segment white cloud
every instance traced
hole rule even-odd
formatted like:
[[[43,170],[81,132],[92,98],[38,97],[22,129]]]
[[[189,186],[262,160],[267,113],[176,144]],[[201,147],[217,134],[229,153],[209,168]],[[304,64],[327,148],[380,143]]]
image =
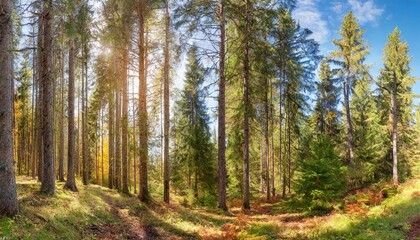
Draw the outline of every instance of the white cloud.
[[[336,1],[337,2],[333,2],[332,5],[331,9],[338,15],[342,15],[344,11],[345,7],[344,3]]]
[[[375,23],[377,19],[381,16],[384,11],[384,9],[379,7],[375,4],[373,0],[364,1],[362,0],[348,0],[348,4],[350,5],[351,9],[361,24],[369,23],[370,22]]]
[[[313,38],[321,44],[327,42],[330,35],[328,28],[327,23],[322,17],[321,11],[317,8],[319,0],[297,0],[297,7],[293,14],[301,26],[301,27],[310,29],[313,33]]]

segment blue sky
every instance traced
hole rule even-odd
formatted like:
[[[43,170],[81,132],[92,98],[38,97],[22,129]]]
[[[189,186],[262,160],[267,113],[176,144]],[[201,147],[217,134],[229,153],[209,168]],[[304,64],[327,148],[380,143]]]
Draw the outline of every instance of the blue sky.
[[[298,0],[294,16],[299,22],[302,27],[309,28],[314,32],[313,37],[321,44],[320,48],[323,55],[327,55],[330,51],[336,49],[331,40],[340,38],[339,33],[341,22],[345,14],[352,10],[358,19],[361,26],[365,31],[364,37],[369,47],[370,53],[367,58],[367,62],[371,67],[371,72],[374,77],[378,76],[379,70],[382,66],[383,50],[387,40],[388,34],[392,32],[395,27],[398,27],[402,33],[402,39],[408,42],[410,50],[410,54],[413,58],[411,64],[412,72],[412,76],[416,77],[420,77],[420,34],[419,30],[420,22],[420,0]],[[420,80],[413,87],[413,92],[420,95]]]

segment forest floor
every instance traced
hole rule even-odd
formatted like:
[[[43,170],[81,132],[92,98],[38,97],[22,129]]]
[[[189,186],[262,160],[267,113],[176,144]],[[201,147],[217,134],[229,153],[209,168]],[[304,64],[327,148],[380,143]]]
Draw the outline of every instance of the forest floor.
[[[38,192],[39,183],[28,178],[18,177],[18,186],[20,213],[14,218],[0,218],[0,239],[420,239],[420,179],[411,180],[398,187],[392,195],[382,201],[372,189],[356,191],[346,197],[342,210],[336,210],[325,216],[309,217],[300,212],[292,212],[293,207],[287,202],[276,199],[268,203],[262,198],[254,199],[251,211],[245,213],[239,208],[240,200],[230,203],[230,212],[225,213],[218,210],[188,207],[176,203],[168,205],[161,202],[152,202],[146,205],[138,201],[137,197],[122,194],[97,185],[82,186],[79,182],[79,192],[75,193],[63,189],[63,183],[58,183],[56,196],[52,197],[44,196]]]

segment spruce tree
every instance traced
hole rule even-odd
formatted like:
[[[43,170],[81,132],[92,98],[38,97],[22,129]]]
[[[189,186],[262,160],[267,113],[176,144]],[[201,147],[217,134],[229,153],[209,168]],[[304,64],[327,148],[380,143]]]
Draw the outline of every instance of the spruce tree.
[[[338,128],[338,124],[339,114],[337,109],[337,105],[339,100],[339,90],[340,90],[337,86],[338,79],[334,78],[334,74],[327,60],[323,60],[320,66],[319,75],[319,81],[316,85],[316,93],[317,99],[314,110],[315,130],[320,133],[324,134],[332,140],[336,140],[339,129]]]
[[[405,141],[399,143],[399,139],[404,139],[409,140],[409,134],[408,130],[412,116],[411,115],[411,108],[412,104],[411,97],[411,86],[416,79],[410,76],[410,63],[412,58],[408,56],[409,47],[407,43],[401,40],[401,34],[397,27],[388,37],[388,42],[385,47],[384,54],[384,68],[380,70],[381,74],[379,82],[380,87],[384,90],[382,96],[390,101],[390,103],[385,110],[390,113],[389,121],[388,123],[391,130],[392,152],[392,166],[393,184],[399,184],[398,167],[398,156],[402,154],[398,152],[398,147],[406,145]]]
[[[359,27],[359,23],[351,11],[344,18],[340,31],[341,39],[334,40],[333,43],[339,48],[331,53],[331,56],[339,66],[338,75],[343,81],[343,86],[344,106],[346,119],[347,129],[348,160],[350,163],[355,158],[354,150],[354,139],[353,126],[350,105],[350,101],[356,80],[366,72],[366,67],[364,64],[365,57],[368,53],[367,47],[363,39],[363,35],[364,31]]]
[[[173,167],[175,176],[182,172],[187,174],[174,179],[175,186],[184,186],[181,190],[185,190],[186,185],[193,193],[195,198],[199,198],[199,189],[203,190],[212,191],[216,180],[214,172],[213,151],[213,144],[211,141],[211,136],[209,126],[209,118],[205,101],[207,93],[203,85],[205,80],[205,70],[197,56],[197,48],[193,47],[189,52],[189,56],[184,87],[181,93],[180,99],[176,103],[177,112],[176,117],[175,127],[177,134],[174,140],[176,143],[176,154],[174,158],[175,162]],[[181,180],[184,184],[180,183]]]
[[[354,92],[350,106],[353,113],[352,118],[355,125],[354,132],[354,137],[356,158],[351,163],[349,170],[349,176],[354,187],[361,187],[362,184],[370,183],[379,180],[378,171],[385,152],[385,141],[386,137],[381,125],[376,101],[371,89],[371,83],[368,76],[365,77],[356,81]]]
[[[326,137],[321,134],[317,139],[310,144],[310,153],[307,159],[304,159],[300,166],[301,177],[298,180],[296,186],[296,192],[302,195],[304,203],[306,203],[309,208],[309,210],[316,213],[328,211],[332,209],[331,201],[343,194],[345,189],[345,173],[339,157],[334,148],[334,144]]]

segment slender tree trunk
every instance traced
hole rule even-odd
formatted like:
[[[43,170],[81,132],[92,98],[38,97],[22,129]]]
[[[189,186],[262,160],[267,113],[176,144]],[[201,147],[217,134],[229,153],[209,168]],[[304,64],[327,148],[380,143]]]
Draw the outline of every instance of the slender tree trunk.
[[[198,170],[196,166],[194,173],[194,196],[197,200],[198,198]]]
[[[82,49],[82,92],[81,90],[82,98],[82,161],[83,167],[82,171],[83,179],[83,184],[88,186],[89,182],[90,169],[89,164],[90,160],[89,151],[89,146],[88,133],[87,135],[88,129],[88,122],[87,124],[88,116],[88,87],[87,64],[87,54],[86,46],[84,41]]]
[[[109,154],[108,152],[109,160],[109,168],[108,185],[111,190],[115,186],[113,185],[114,177],[114,107],[114,93],[112,90],[109,94],[108,115],[108,127],[109,133],[108,148]]]
[[[243,209],[250,209],[250,191],[249,158],[249,117],[250,113],[249,90],[250,69],[249,64],[249,54],[250,48],[249,44],[250,30],[252,5],[250,0],[246,0],[246,21],[244,45],[244,50],[245,50],[243,62],[244,66],[244,88],[243,99],[245,107],[244,110],[244,120],[243,124],[244,130],[244,156],[243,179],[244,183],[243,200]]]
[[[41,187],[41,192],[52,195],[55,195],[55,175],[54,144],[54,133],[53,88],[54,83],[53,76],[52,52],[53,38],[52,26],[53,22],[52,0],[44,0],[43,3],[44,3],[42,15],[44,19],[43,28],[43,47],[41,48],[42,60],[42,68],[43,68],[41,81],[43,82],[42,86],[43,96],[43,126],[42,130],[43,142],[43,175]]]
[[[137,156],[137,143],[136,120],[137,122],[136,115],[136,104],[133,96],[133,145],[134,143],[133,150],[133,167],[134,185],[134,194],[137,194],[137,173],[138,175],[137,168],[137,160],[136,162]],[[134,82],[133,80],[132,88],[132,92],[134,95]]]
[[[128,69],[128,50],[125,49],[123,52],[123,72],[122,76],[123,80],[122,82],[123,84],[122,88],[123,92],[122,93],[123,97],[122,104],[122,157],[122,164],[123,168],[122,175],[122,182],[123,187],[122,191],[125,193],[129,193],[128,184],[128,174],[129,170],[128,165],[128,153],[127,149],[128,145],[128,77],[127,73]]]
[[[271,149],[271,164],[272,162],[271,169],[271,179],[272,195],[274,198],[276,194],[275,183],[275,164],[274,137],[274,117],[273,110],[274,106],[273,101],[273,87],[271,83],[270,85],[270,106],[271,126]]]
[[[282,187],[282,178],[283,170],[282,165],[283,167],[282,150],[282,127],[283,120],[282,109],[282,96],[283,96],[282,92],[283,74],[280,79],[279,88],[279,189],[281,185]]]
[[[224,0],[219,0],[219,11],[220,9],[219,18],[220,37],[219,56],[219,85],[218,108],[218,208],[222,209],[226,211],[227,210],[226,199],[227,196],[226,191],[227,180],[226,159],[226,132],[225,113],[226,109],[225,102],[226,81],[225,74],[225,53],[226,31],[225,27]]]
[[[75,175],[76,145],[76,140],[75,117],[75,54],[74,41],[72,38],[69,42],[69,60],[68,67],[69,71],[68,82],[69,80],[68,87],[68,141],[67,178],[66,185],[63,187],[72,191],[78,191],[76,186],[75,179]]]
[[[141,201],[146,201],[149,199],[148,182],[148,125],[147,102],[147,82],[145,74],[145,49],[144,45],[145,13],[145,8],[147,5],[144,1],[140,0],[138,6],[139,45],[139,117],[140,147],[139,151],[140,161],[140,192],[139,197]]]
[[[31,148],[30,152],[31,164],[31,175],[33,179],[35,179],[36,167],[36,130],[35,126],[36,126],[35,116],[36,112],[34,111],[35,107],[36,98],[37,92],[37,83],[36,74],[32,74],[32,92],[31,113],[31,129],[32,127],[31,133],[32,131],[31,140]],[[33,56],[32,65],[33,71],[36,71],[36,50],[33,50]],[[35,46],[36,44],[35,37],[33,37],[33,42],[31,43]],[[35,32],[35,28],[33,25],[33,32]]]
[[[290,110],[291,112],[290,105],[290,100],[289,98],[287,102],[288,104],[288,110],[287,133],[287,139],[288,137],[287,147],[288,165],[287,163],[288,173],[287,172],[288,177],[287,179],[288,181],[288,192],[290,195],[291,191],[291,129],[290,124],[291,126],[290,119]]]
[[[268,79],[266,79],[265,88],[264,109],[265,107],[265,119],[264,128],[265,126],[264,133],[265,153],[265,171],[266,191],[266,199],[269,200],[271,196],[270,191],[270,187],[269,166],[269,154],[270,156],[269,149],[269,119],[268,92],[269,88]]]
[[[39,13],[38,22],[37,45],[37,51],[36,62],[37,60],[36,68],[36,72],[38,85],[37,108],[37,113],[36,121],[37,127],[36,136],[37,142],[36,146],[36,150],[37,160],[36,158],[37,166],[37,173],[38,181],[42,183],[43,175],[43,144],[42,129],[43,123],[42,119],[43,113],[43,109],[42,105],[43,99],[43,84],[42,77],[43,73],[42,58],[42,53],[44,34],[44,19],[42,13]]]
[[[260,184],[259,182],[260,188],[260,193],[263,194],[264,192],[265,186],[264,181],[265,163],[264,165],[265,160],[264,147],[264,138],[263,134],[261,134],[260,139],[260,147],[259,151],[260,155],[260,160],[259,164],[260,170],[259,174],[260,176]]]
[[[96,138],[97,140],[95,142],[95,160],[96,164],[95,168],[96,172],[96,181],[98,185],[99,183],[100,176],[99,167],[100,169],[99,160],[99,148],[98,141],[100,144],[100,137],[98,133],[99,130],[100,132],[100,119],[97,119],[96,124],[96,130],[95,128]]]
[[[104,186],[104,143],[103,126],[103,111],[102,107],[103,105],[101,102],[100,116],[101,120],[100,124],[100,128],[101,144],[101,186]]]
[[[170,114],[169,110],[170,106],[169,97],[169,67],[170,69],[169,62],[169,49],[170,19],[168,1],[165,1],[165,49],[164,56],[165,60],[164,67],[164,81],[163,85],[164,85],[163,89],[164,97],[164,202],[169,204],[170,200],[170,169],[169,148],[169,132],[170,118],[169,114]]]
[[[60,51],[61,75],[61,104],[60,121],[59,125],[60,125],[59,129],[60,133],[59,152],[59,172],[58,170],[59,181],[64,182],[64,131],[64,51]]]
[[[344,99],[346,115],[347,125],[347,139],[349,154],[349,162],[352,162],[354,158],[354,149],[353,132],[353,128],[351,120],[350,103],[349,99],[350,95],[350,82],[349,77],[347,77],[343,87],[344,93]]]
[[[0,3],[0,107],[0,160],[0,216],[5,215],[12,216],[18,213],[18,205],[16,187],[16,182],[14,170],[13,149],[13,68],[12,41],[13,37],[12,32],[12,2],[7,0],[2,0]]]
[[[394,186],[399,184],[398,169],[398,161],[397,156],[398,158],[397,145],[397,127],[398,123],[397,108],[397,92],[396,77],[394,73],[394,84],[392,92],[392,117],[393,121],[392,136],[392,146],[393,166],[392,164],[393,172],[393,182]]]
[[[114,181],[114,185],[115,189],[121,190],[121,129],[120,125],[121,121],[121,87],[119,82],[118,80],[116,84],[115,97],[115,105],[116,109],[115,114],[115,130],[114,128],[115,136],[115,166]]]

